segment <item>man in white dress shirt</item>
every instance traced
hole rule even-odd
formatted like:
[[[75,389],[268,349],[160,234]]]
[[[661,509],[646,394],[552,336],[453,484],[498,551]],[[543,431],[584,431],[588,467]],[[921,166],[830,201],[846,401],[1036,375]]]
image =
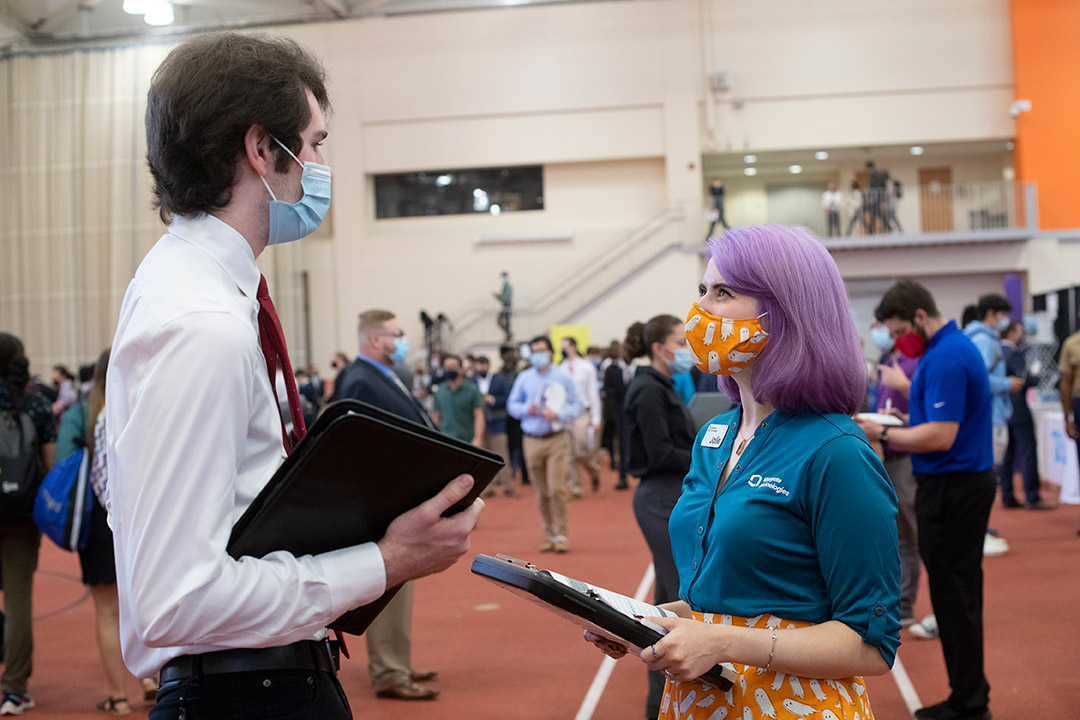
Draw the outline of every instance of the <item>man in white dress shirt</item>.
[[[279,362],[292,384],[283,340],[274,352],[262,348],[273,328],[262,323],[274,314],[255,260],[268,245],[298,239],[317,228],[330,202],[330,173],[321,152],[329,106],[323,69],[317,60],[293,41],[222,33],[199,37],[173,50],[156,72],[148,95],[147,145],[156,203],[169,228],[141,263],[123,301],[110,366],[106,409],[109,513],[114,531],[124,660],[139,678],[162,672],[162,683],[151,719],[200,718],[351,718],[348,703],[337,680],[324,627],[343,612],[377,599],[386,588],[450,567],[464,552],[483,502],[449,519],[440,513],[467,493],[472,478],[457,477],[434,499],[396,519],[380,541],[313,556],[296,557],[285,552],[236,561],[225,552],[232,527],[284,459],[289,445],[267,370]]]
[[[576,338],[564,337],[561,341],[563,359],[561,366],[571,377],[585,407],[584,412],[571,424],[571,442],[574,464],[570,473],[570,489],[572,496],[578,498],[582,497],[582,471],[590,477],[593,491],[598,492],[600,480],[595,448],[601,424],[602,408],[600,400],[597,370],[593,363],[581,356]]]

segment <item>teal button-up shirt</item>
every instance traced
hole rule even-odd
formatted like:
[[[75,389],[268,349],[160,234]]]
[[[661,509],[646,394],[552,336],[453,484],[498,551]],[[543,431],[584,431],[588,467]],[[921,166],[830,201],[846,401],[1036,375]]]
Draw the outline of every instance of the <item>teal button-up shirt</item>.
[[[891,667],[899,642],[899,565],[896,521],[897,499],[884,467],[853,420],[847,416],[807,414],[793,416],[777,411],[764,420],[718,494],[718,481],[736,438],[741,408],[736,408],[707,422],[695,439],[691,468],[684,480],[682,495],[671,515],[669,526],[673,554],[680,577],[680,598],[697,611],[751,617],[767,613],[786,619],[819,623],[837,619],[855,630],[866,643],[876,646]]]

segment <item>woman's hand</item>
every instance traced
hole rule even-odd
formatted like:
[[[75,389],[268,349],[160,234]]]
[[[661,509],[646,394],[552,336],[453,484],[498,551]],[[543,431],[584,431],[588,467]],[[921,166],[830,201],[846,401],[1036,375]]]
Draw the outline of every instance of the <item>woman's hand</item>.
[[[707,624],[692,619],[651,617],[646,619],[668,630],[668,634],[651,646],[644,649],[640,655],[641,660],[652,670],[661,672],[675,680],[691,680],[698,677],[726,658],[725,654],[727,626]]]
[[[584,639],[593,644],[608,656],[614,659],[619,659],[626,655],[628,651],[627,648],[590,630],[586,629],[584,632]]]

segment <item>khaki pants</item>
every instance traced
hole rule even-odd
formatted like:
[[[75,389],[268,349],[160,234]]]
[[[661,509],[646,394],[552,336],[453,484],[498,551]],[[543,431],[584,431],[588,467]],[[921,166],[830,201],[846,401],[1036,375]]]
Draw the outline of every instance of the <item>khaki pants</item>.
[[[992,440],[993,458],[994,466],[997,467],[1002,464],[1008,444],[1008,425],[993,425],[992,430]]]
[[[515,495],[513,472],[510,466],[508,437],[506,433],[495,434],[491,433],[484,433],[484,448],[502,457],[506,463],[496,476],[489,488],[501,487],[506,495]]]
[[[411,682],[411,624],[413,604],[414,582],[407,582],[365,631],[369,664],[369,673],[375,692]]]
[[[571,452],[573,457],[574,465],[570,470],[569,483],[571,493],[577,496],[581,495],[583,486],[581,474],[582,467],[595,485],[600,480],[595,449],[589,444],[589,429],[591,425],[591,415],[587,409],[583,414],[576,419],[570,429]]]
[[[3,691],[21,695],[26,692],[28,679],[32,672],[33,641],[32,626],[32,597],[33,577],[37,568],[41,537],[37,527],[31,520],[0,525],[0,570],[3,584],[5,617],[4,628],[4,670],[0,680]]]
[[[567,539],[567,479],[571,456],[570,436],[568,432],[562,431],[543,438],[527,435],[523,438],[524,452],[531,482],[536,492],[547,540],[551,542]]]

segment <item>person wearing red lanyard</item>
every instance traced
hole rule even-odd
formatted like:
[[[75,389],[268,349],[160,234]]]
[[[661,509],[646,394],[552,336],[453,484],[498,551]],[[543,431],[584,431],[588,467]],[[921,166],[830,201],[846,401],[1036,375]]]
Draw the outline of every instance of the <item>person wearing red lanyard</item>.
[[[153,75],[146,112],[147,145],[156,205],[170,228],[143,259],[123,300],[108,373],[106,400],[108,507],[114,532],[124,660],[140,678],[161,671],[161,686],[150,719],[278,717],[330,720],[351,717],[323,628],[345,611],[374,601],[389,587],[450,567],[466,550],[483,502],[449,519],[440,515],[472,487],[470,476],[457,477],[435,498],[393,521],[381,541],[301,558],[284,552],[235,560],[225,552],[231,529],[305,431],[282,328],[255,259],[270,245],[298,240],[316,230],[329,207],[331,174],[322,154],[329,104],[324,73],[317,59],[293,41],[229,33],[203,35],[175,48]],[[286,434],[272,381],[280,368],[286,387],[294,433]]]

